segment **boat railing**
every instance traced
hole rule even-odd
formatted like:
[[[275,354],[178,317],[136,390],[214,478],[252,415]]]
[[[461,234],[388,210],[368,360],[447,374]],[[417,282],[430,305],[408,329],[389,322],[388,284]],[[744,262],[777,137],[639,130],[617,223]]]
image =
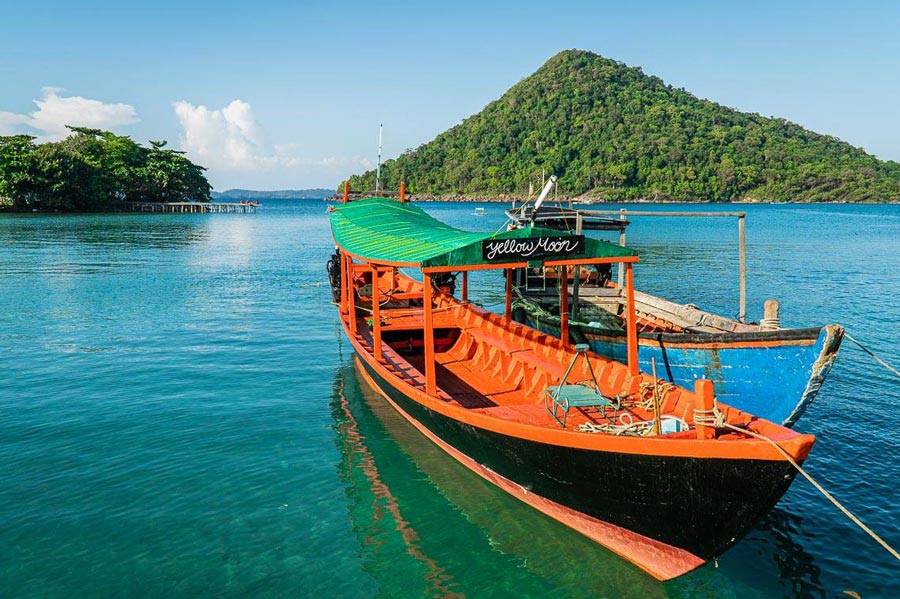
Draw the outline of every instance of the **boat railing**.
[[[405,183],[401,181],[399,190],[385,190],[378,187],[374,190],[370,191],[351,190],[349,184],[349,179],[344,182],[342,194],[329,197],[328,200],[343,203],[348,203],[354,200],[376,197],[396,198],[399,202],[404,203],[409,201],[413,194],[408,193]]]

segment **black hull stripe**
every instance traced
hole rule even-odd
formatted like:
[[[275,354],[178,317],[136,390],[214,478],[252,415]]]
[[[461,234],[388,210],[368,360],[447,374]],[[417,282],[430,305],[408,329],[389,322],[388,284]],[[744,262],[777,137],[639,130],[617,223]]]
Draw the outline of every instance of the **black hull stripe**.
[[[472,426],[436,412],[409,398],[378,374],[364,354],[361,361],[370,377],[405,412],[443,441],[480,464],[536,494],[599,520],[625,528],[639,534],[688,551],[704,559],[718,556],[750,530],[760,517],[774,506],[792,482],[795,472],[787,462],[764,460],[745,460],[650,456],[568,448],[511,437]]]

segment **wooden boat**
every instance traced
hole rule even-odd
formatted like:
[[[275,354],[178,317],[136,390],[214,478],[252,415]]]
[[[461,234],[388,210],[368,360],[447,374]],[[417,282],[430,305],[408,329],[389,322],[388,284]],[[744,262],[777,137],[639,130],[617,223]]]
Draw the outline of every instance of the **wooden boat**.
[[[473,471],[519,499],[603,545],[663,581],[685,573],[726,550],[781,498],[796,474],[785,455],[800,463],[807,457],[815,439],[716,402],[711,381],[701,380],[690,390],[665,384],[639,371],[631,267],[639,259],[632,250],[581,236],[542,229],[521,229],[492,234],[459,231],[432,218],[417,208],[378,197],[335,207],[330,218],[337,251],[328,268],[343,327],[363,365],[368,382],[420,432]],[[512,320],[512,270],[534,264],[557,267],[564,275],[572,265],[624,262],[627,284],[628,365],[570,346],[564,329],[559,340]],[[507,272],[505,315],[490,313],[468,302],[468,271],[500,268]],[[421,270],[421,283],[400,272],[401,267]],[[456,298],[454,272],[462,275],[460,296]],[[745,430],[771,441],[743,434]]]
[[[649,369],[652,360],[661,366],[664,378],[677,385],[688,386],[699,378],[713,380],[718,398],[733,406],[769,420],[792,426],[815,399],[837,356],[843,336],[843,328],[835,324],[805,328],[780,328],[776,301],[767,301],[767,317],[760,323],[749,324],[704,311],[691,304],[684,305],[636,291],[635,297],[639,334],[638,360],[642,368]],[[626,297],[623,289],[610,281],[610,272],[601,268],[585,268],[577,292],[573,287],[569,290],[576,295],[568,325],[568,334],[575,340],[589,344],[593,352],[622,361],[627,353],[624,318]],[[517,273],[516,284],[519,298],[514,307],[513,319],[557,337],[561,335],[562,324],[556,275],[530,270]],[[544,203],[536,207],[524,206],[506,212],[516,227],[538,226],[566,230],[617,230],[622,234],[630,221],[583,213],[560,206]]]
[[[654,359],[666,381],[685,386],[700,378],[707,378],[713,381],[719,399],[733,406],[787,426],[793,426],[817,395],[837,356],[843,336],[843,328],[836,324],[806,328],[768,328],[766,322],[747,324],[701,310],[695,306],[678,304],[635,290],[636,311],[638,316],[638,358],[641,368],[648,369]],[[573,314],[578,315],[567,323],[571,339],[589,344],[593,352],[618,360],[626,357],[626,336],[624,316],[626,298],[624,290],[612,285],[597,286],[589,284],[580,286]],[[552,335],[560,337],[562,324],[557,290],[555,281],[540,291],[522,289],[513,309],[513,319]]]
[[[514,221],[524,221],[542,227],[563,230],[575,230],[578,224],[578,210],[557,205],[545,204],[536,208],[530,205],[526,205],[506,211],[507,216]],[[628,225],[631,221],[609,217],[594,216],[594,217],[581,217],[581,230],[617,231]]]

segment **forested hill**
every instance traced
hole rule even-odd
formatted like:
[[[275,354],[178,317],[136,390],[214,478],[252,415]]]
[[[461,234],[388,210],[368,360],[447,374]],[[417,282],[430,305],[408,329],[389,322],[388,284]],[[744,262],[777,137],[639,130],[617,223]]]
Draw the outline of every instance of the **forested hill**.
[[[382,165],[382,188],[397,189],[403,179],[412,192],[423,194],[527,194],[530,182],[538,189],[542,171],[560,176],[560,195],[586,195],[614,200],[633,199],[707,201],[900,201],[900,163],[880,160],[837,138],[812,132],[786,120],[742,112],[696,97],[640,70],[589,52],[573,50],[559,53],[480,112],[438,136],[433,140]],[[374,189],[374,170],[351,179],[352,189]]]

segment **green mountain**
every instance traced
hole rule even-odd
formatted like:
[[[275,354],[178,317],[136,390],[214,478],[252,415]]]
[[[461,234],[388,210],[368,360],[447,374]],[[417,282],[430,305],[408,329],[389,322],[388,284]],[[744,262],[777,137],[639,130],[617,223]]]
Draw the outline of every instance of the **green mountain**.
[[[585,195],[612,200],[641,199],[703,201],[755,200],[788,202],[819,201],[900,201],[900,163],[878,159],[834,137],[815,133],[785,120],[741,112],[695,96],[634,68],[587,51],[569,50],[560,53],[478,113],[426,143],[382,165],[382,189],[397,189],[403,179],[412,192],[422,194],[526,194],[531,183],[537,191],[543,173],[559,175],[561,195]],[[374,170],[351,178],[352,189],[374,189]]]

